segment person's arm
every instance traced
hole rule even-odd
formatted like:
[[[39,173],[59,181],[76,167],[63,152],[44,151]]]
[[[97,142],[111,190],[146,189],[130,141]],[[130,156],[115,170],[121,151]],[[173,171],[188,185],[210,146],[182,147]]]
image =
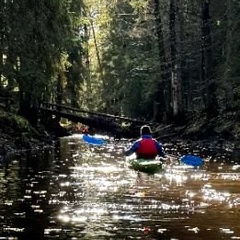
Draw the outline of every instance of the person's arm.
[[[157,149],[158,153],[159,156],[164,157],[165,157],[165,154],[162,144],[155,140],[155,145]]]
[[[160,159],[163,160],[165,160],[163,161],[167,164],[171,164],[172,162],[171,158],[167,155],[166,155],[163,147],[162,144],[156,141],[156,146],[158,151],[158,155],[164,159]]]
[[[125,151],[125,155],[128,156],[129,156],[136,152],[139,147],[139,143],[137,140],[130,148]]]

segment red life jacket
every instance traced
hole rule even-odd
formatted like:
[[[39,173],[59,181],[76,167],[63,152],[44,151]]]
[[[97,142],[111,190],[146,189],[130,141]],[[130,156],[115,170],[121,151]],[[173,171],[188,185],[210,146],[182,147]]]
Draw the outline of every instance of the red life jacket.
[[[153,159],[157,156],[158,152],[156,147],[155,144],[155,140],[150,138],[144,138],[139,141],[140,145],[136,153],[138,159],[140,158],[149,159]]]

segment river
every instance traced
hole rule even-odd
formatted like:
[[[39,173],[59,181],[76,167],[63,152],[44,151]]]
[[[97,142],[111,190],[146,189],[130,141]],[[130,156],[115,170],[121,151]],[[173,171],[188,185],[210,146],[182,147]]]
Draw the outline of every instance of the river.
[[[236,162],[226,160],[228,156],[207,150],[201,152],[204,156],[205,164],[197,168],[181,165],[174,162],[166,167],[163,171],[154,175],[140,174],[128,168],[124,162],[123,150],[129,144],[125,141],[110,141],[104,146],[92,146],[83,142],[80,135],[77,134],[69,137],[61,138],[54,148],[39,149],[33,152],[27,152],[12,156],[6,159],[1,159],[0,174],[0,240],[27,240],[54,239],[63,240],[92,239],[96,240],[125,239],[177,240],[224,239],[240,239],[240,165]],[[166,152],[174,152],[178,147],[173,144],[166,144]],[[187,143],[184,147],[183,152],[194,151]],[[198,148],[194,153],[200,153]]]

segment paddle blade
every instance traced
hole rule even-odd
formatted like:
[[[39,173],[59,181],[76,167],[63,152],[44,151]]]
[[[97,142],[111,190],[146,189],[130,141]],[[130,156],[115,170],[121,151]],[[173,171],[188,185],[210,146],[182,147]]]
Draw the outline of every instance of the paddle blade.
[[[92,136],[87,135],[83,135],[83,139],[86,143],[94,145],[102,145],[106,142],[104,140],[100,138],[96,138]]]
[[[180,160],[182,162],[185,164],[193,166],[200,166],[205,162],[200,157],[192,155],[185,155],[181,157]]]

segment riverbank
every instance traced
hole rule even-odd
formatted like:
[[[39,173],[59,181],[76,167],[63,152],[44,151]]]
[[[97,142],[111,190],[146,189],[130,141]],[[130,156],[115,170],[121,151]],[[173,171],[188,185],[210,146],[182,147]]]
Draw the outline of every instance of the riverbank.
[[[185,141],[190,144],[197,143],[202,145],[204,144],[208,145],[210,144],[219,147],[226,143],[229,149],[229,145],[233,149],[238,149],[240,134],[240,123],[226,116],[208,121],[202,117],[197,116],[186,124],[188,125],[174,125],[176,124],[164,125],[156,124],[152,127],[154,137],[163,142],[170,142]],[[47,129],[39,124],[36,129],[25,119],[18,115],[1,110],[0,113],[0,155],[3,155],[13,151],[19,151],[38,148],[53,144],[54,141],[61,131],[67,133],[67,130],[51,127]]]
[[[52,144],[53,137],[42,127],[34,128],[25,118],[13,113],[9,113],[3,110],[0,110],[0,155],[5,155],[9,153],[27,150],[31,149],[35,149],[41,147]]]
[[[187,139],[193,141],[230,141],[235,142],[240,139],[240,122],[238,119],[234,118],[230,115],[217,116],[216,118],[212,118],[211,120],[207,120],[205,116],[200,115],[194,117],[190,120],[184,125],[178,125],[174,124],[168,125],[155,125],[155,135],[159,138],[166,139],[170,138],[174,138]]]
[[[188,146],[190,148],[197,148],[204,152],[210,151],[214,150],[216,155],[220,156],[223,154],[227,154],[231,160],[235,162],[240,163],[240,122],[235,118],[230,117],[227,115],[223,115],[225,116],[215,118],[208,122],[207,119],[201,116],[197,116],[192,119],[185,125],[176,125],[172,124],[167,126],[163,125],[159,125],[155,126],[154,134],[157,140],[163,143],[173,143],[177,146],[182,145]]]

